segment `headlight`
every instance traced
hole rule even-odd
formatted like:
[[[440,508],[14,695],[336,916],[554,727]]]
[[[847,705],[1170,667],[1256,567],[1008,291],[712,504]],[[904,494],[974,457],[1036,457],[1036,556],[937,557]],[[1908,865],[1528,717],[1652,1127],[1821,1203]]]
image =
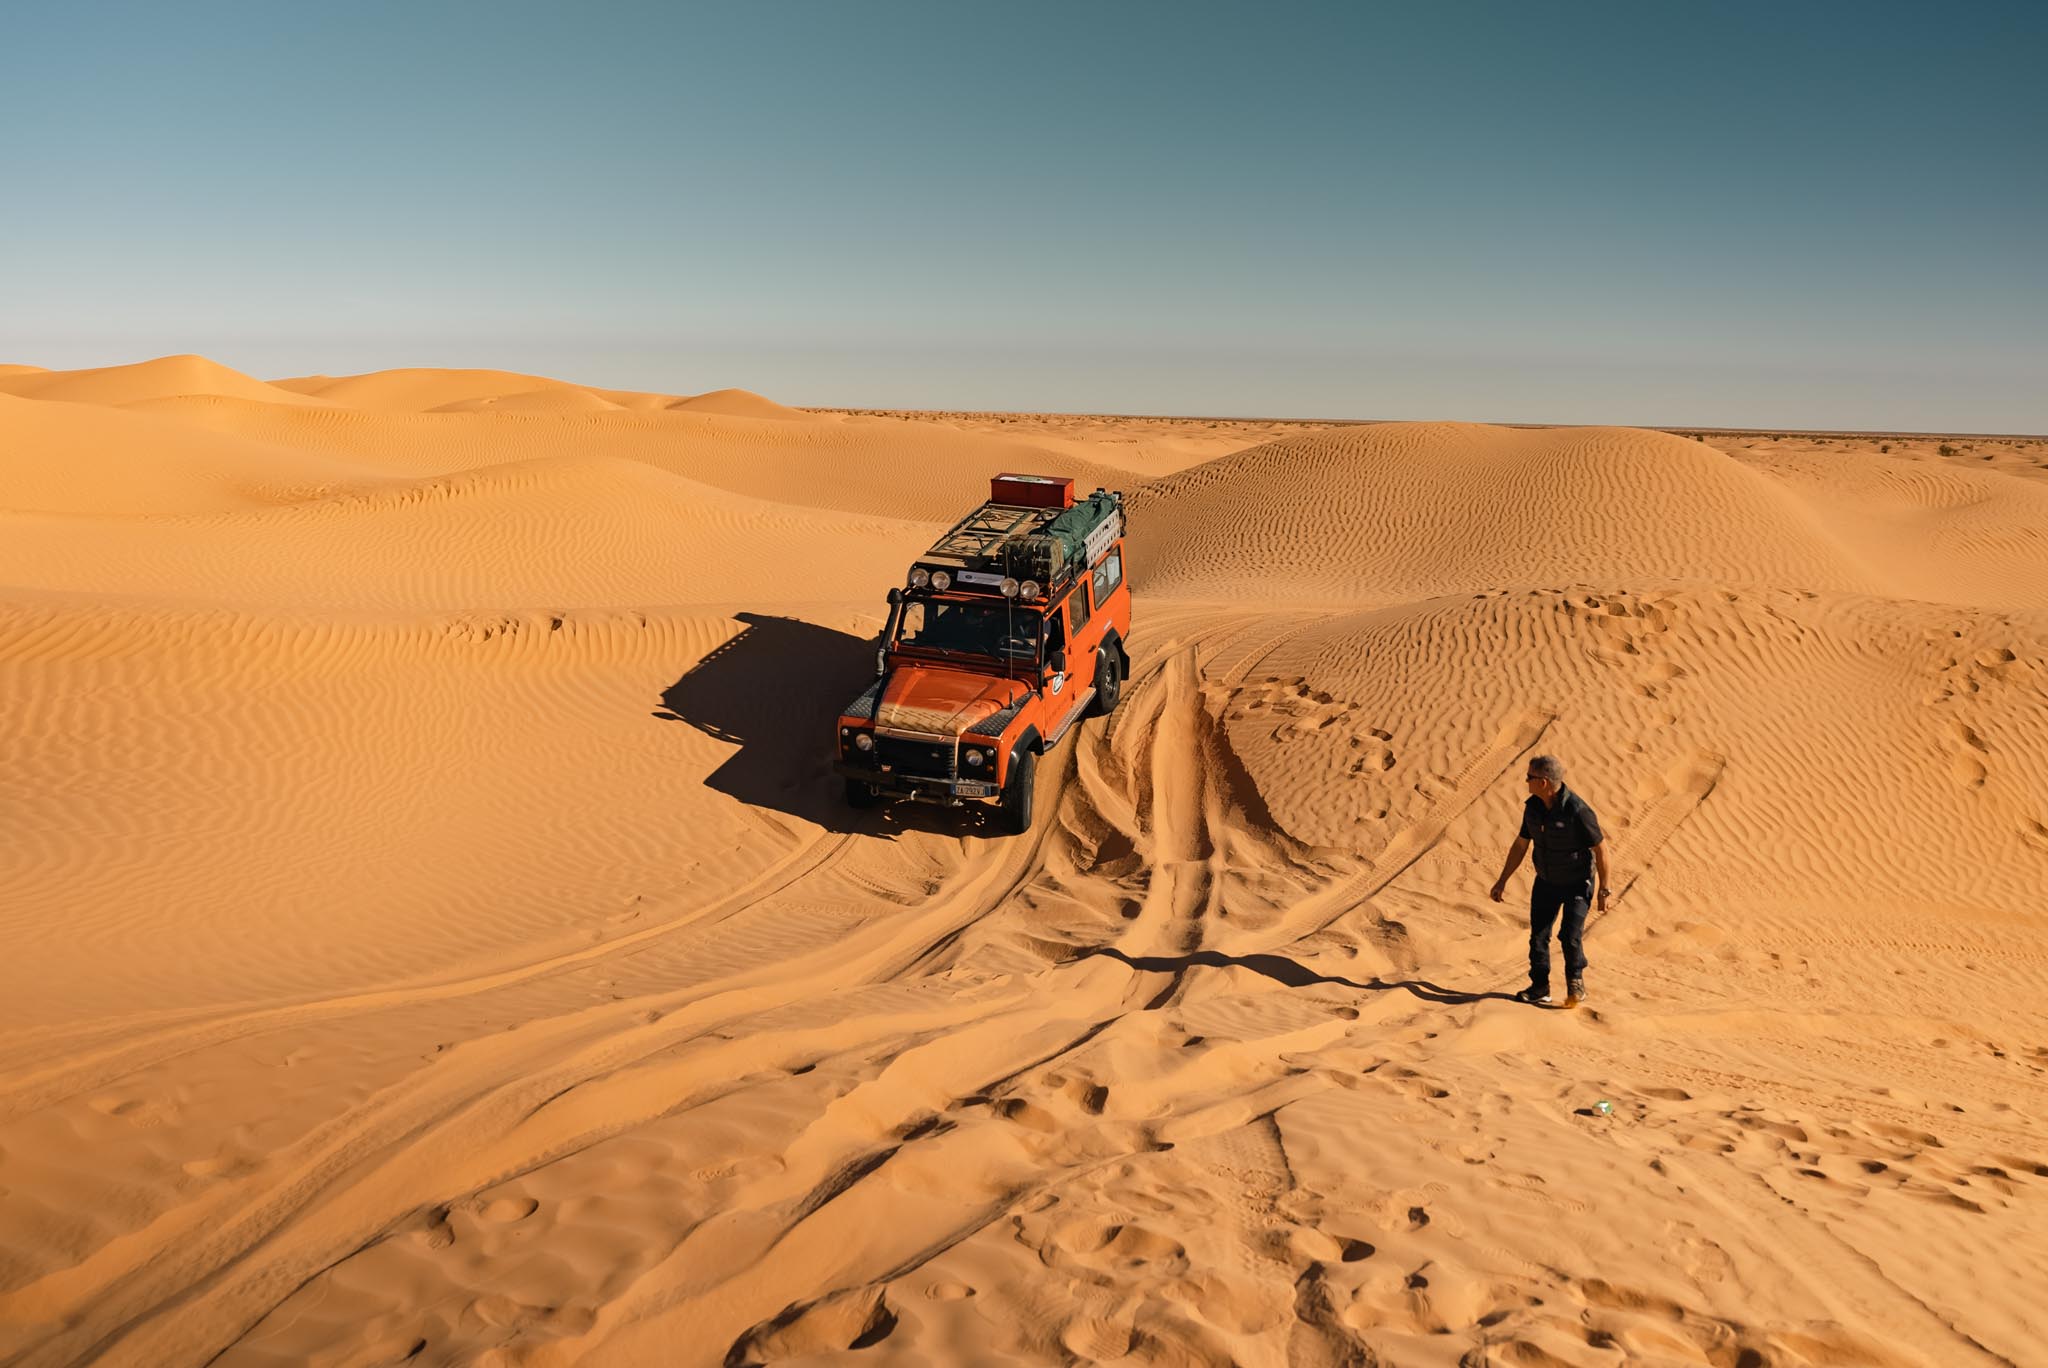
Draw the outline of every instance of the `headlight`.
[[[909,580],[910,588],[921,589],[927,586],[931,579],[929,572],[920,566],[910,571]]]
[[[970,767],[978,768],[986,763],[986,754],[982,751],[974,749],[963,750],[962,756],[963,762]]]
[[[854,738],[854,744],[857,749],[863,752],[871,751],[874,746],[874,740],[870,733],[864,731],[856,734]]]
[[[948,571],[940,570],[930,576],[931,587],[940,592],[944,592],[951,588],[952,577]]]
[[[1019,588],[1019,597],[1025,601],[1033,601],[1037,599],[1040,593],[1040,587],[1035,581],[1025,580]]]
[[[1013,599],[1018,597],[1020,585],[1016,579],[1006,577],[1001,581],[1000,591],[1004,597]]]

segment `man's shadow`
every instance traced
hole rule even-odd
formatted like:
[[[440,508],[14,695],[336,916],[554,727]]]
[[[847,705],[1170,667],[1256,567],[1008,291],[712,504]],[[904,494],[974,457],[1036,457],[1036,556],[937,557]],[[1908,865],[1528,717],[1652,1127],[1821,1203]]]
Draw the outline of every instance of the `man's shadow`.
[[[914,827],[958,832],[963,823],[960,813],[901,800],[877,811],[855,811],[844,802],[844,783],[830,768],[836,749],[836,720],[841,710],[874,681],[878,641],[791,618],[744,612],[734,616],[746,629],[708,654],[662,692],[655,719],[684,722],[737,749],[705,780],[708,786],[751,806],[785,813],[836,832],[877,831]]]
[[[1096,947],[1083,952],[1083,957],[1094,955],[1108,956],[1140,971],[1180,973],[1194,966],[1245,968],[1289,987],[1299,988],[1319,984],[1331,984],[1369,992],[1403,991],[1421,1000],[1444,1004],[1466,1004],[1489,1000],[1516,1001],[1511,994],[1494,991],[1468,991],[1449,988],[1421,979],[1386,980],[1377,977],[1364,981],[1318,973],[1295,961],[1278,954],[1226,955],[1218,951],[1204,950],[1176,956],[1131,956],[1113,947]]]

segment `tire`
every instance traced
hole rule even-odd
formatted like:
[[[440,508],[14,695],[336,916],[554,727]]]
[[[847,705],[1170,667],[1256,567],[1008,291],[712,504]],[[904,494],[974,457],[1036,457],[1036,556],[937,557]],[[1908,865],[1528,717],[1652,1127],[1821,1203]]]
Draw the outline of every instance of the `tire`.
[[[845,779],[845,795],[848,805],[856,809],[870,809],[880,806],[884,797],[875,786],[864,781],[849,777]]]
[[[1115,710],[1120,701],[1123,678],[1122,657],[1115,651],[1105,647],[1098,655],[1097,668],[1097,691],[1092,710],[1094,716],[1107,716]]]
[[[1001,804],[1004,825],[1011,834],[1024,834],[1032,826],[1037,762],[1037,755],[1027,750],[1017,757],[1002,795]]]

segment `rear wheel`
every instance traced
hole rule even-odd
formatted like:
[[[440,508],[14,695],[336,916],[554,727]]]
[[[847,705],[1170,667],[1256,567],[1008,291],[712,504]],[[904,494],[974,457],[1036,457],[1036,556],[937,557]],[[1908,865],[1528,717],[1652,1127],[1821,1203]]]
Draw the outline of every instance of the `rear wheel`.
[[[1093,710],[1096,716],[1108,716],[1119,704],[1123,680],[1122,656],[1111,647],[1105,647],[1099,652],[1096,670],[1097,690]]]
[[[1005,827],[1013,834],[1021,834],[1028,831],[1032,825],[1037,756],[1028,750],[1016,757],[1001,799],[1001,805]]]
[[[845,794],[848,805],[857,809],[867,809],[879,806],[882,801],[882,794],[876,786],[861,780],[849,777],[845,779]]]

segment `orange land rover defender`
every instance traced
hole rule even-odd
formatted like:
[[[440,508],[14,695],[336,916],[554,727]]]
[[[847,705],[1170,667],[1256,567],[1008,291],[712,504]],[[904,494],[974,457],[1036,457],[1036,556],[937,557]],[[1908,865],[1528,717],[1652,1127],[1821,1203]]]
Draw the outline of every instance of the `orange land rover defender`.
[[[877,656],[878,679],[843,710],[837,722],[835,770],[844,777],[849,804],[869,808],[894,795],[953,806],[980,799],[998,804],[1010,832],[1030,828],[1037,760],[1086,714],[1106,715],[1116,707],[1127,672],[1132,597],[1126,582],[1123,495],[1101,489],[1077,501],[1070,478],[1001,474],[992,480],[991,498],[954,526],[913,564],[904,587],[889,591],[890,613]]]

